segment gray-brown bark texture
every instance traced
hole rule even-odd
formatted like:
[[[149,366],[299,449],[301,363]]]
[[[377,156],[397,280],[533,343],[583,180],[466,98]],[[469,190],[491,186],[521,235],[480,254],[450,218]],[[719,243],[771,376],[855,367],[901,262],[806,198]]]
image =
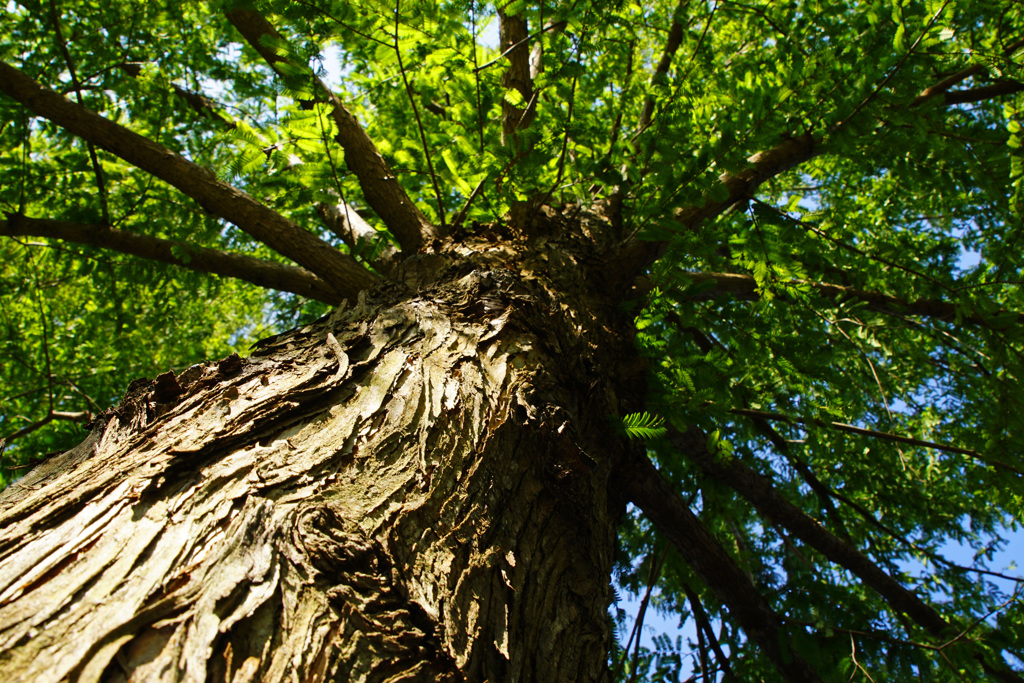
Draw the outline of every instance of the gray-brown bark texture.
[[[604,281],[600,249],[559,235],[564,216],[535,214],[532,236],[475,230],[473,236],[453,236],[440,256],[419,255],[404,261],[398,282],[377,287],[314,324],[262,342],[253,354],[133,383],[123,404],[100,419],[87,442],[34,471],[0,498],[0,668],[10,681],[485,681],[607,681],[609,579],[616,519],[624,504],[614,473],[628,449],[609,418],[635,401],[643,371],[632,348],[628,319],[615,306],[620,283]]]

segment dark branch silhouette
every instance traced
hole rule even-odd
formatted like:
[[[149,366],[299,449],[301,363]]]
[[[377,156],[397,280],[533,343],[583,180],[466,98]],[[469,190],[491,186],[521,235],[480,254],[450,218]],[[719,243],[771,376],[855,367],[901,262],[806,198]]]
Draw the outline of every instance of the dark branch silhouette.
[[[763,595],[717,540],[674,490],[671,485],[646,457],[640,457],[633,463],[627,488],[629,498],[644,514],[675,546],[685,560],[723,603],[748,635],[772,661],[788,682],[820,680],[807,663],[792,650],[788,639],[782,631],[779,617],[774,613]]]
[[[797,537],[820,552],[832,562],[848,570],[883,597],[893,609],[906,615],[941,643],[958,632],[959,626],[948,622],[933,608],[911,591],[887,574],[856,548],[834,535],[779,493],[768,478],[754,471],[734,458],[717,458],[707,449],[707,437],[692,425],[684,432],[669,425],[668,438],[673,447],[701,469],[706,476],[734,490],[755,506],[766,519],[787,529]],[[1021,680],[1006,667],[994,672],[1001,680]]]

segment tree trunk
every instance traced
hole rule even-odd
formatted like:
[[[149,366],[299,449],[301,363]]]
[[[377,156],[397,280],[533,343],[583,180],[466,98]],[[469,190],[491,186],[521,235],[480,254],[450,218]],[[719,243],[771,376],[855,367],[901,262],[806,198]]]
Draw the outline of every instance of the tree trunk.
[[[604,279],[600,252],[552,236],[560,217],[543,218],[549,237],[486,233],[458,239],[440,256],[415,256],[402,265],[402,283],[386,284],[312,325],[260,342],[255,353],[132,384],[123,403],[100,420],[85,443],[40,467],[0,496],[0,667],[10,681],[536,680],[606,681],[611,632],[608,611],[615,522],[624,505],[614,474],[628,447],[610,419],[635,399],[642,370],[633,351],[628,317],[617,313],[616,284]]]

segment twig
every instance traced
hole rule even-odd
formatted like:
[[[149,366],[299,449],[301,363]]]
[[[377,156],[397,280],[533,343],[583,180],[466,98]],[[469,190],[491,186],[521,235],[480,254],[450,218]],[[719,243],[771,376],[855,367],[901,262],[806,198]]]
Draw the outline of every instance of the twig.
[[[833,133],[847,124],[865,107],[875,98],[895,75],[899,72],[903,65],[931,29],[934,23],[949,4],[950,0],[945,0],[941,6],[935,11],[915,41],[879,84],[857,105],[851,113],[832,127],[830,133]]]
[[[870,682],[874,683],[874,680],[867,671],[856,659],[856,647],[853,634],[849,634],[851,643],[851,660],[855,666],[854,670],[851,674],[849,680],[851,683],[857,671],[861,671]]]
[[[565,167],[565,162],[570,135],[570,128],[572,123],[577,82],[575,74],[572,79],[566,122],[558,165],[558,171],[554,182],[544,197],[541,203],[546,204],[557,189],[562,181]]]
[[[885,258],[871,254],[830,235],[810,223],[796,218],[779,208],[756,198],[752,198],[751,202],[767,210],[774,212],[784,219],[791,222],[801,228],[813,233],[840,248],[863,257],[886,265],[908,273],[929,281],[947,291],[954,291],[951,287],[926,273]]]
[[[476,0],[472,0],[470,12],[472,43],[472,54],[476,101],[477,105],[479,154],[483,155],[485,146],[484,139],[484,113],[482,109],[482,101],[480,83],[479,69],[477,63],[477,57]],[[462,219],[468,206],[468,201],[466,205],[453,222],[453,226],[457,226],[461,224]]]
[[[17,439],[27,435],[47,425],[52,421],[71,421],[81,423],[87,423],[93,419],[93,414],[88,411],[71,412],[50,410],[46,416],[28,425],[19,429],[0,440],[8,444]]]
[[[725,673],[725,679],[729,680],[734,676],[729,661],[712,629],[711,623],[698,595],[689,584],[684,581],[683,585],[684,591],[691,606],[691,610],[698,627],[698,634],[703,632],[708,639],[715,653],[717,662]]]
[[[474,201],[482,191],[490,175],[485,175],[477,184],[471,192],[465,203],[453,219],[452,223],[453,229],[461,226],[469,209]]]
[[[45,370],[45,376],[47,384],[47,390],[49,414],[53,416],[55,408],[53,384],[53,375],[49,350],[48,329],[47,322],[48,318],[40,292],[40,287],[37,273],[35,271],[35,263],[32,263],[34,287],[34,293],[39,313],[42,330],[41,343],[44,356]]]
[[[399,69],[417,124],[419,134],[429,173],[433,186],[437,203],[438,215],[442,231],[446,230],[446,218],[442,195],[432,161],[430,150],[421,118],[418,105],[406,73],[399,43],[400,0],[396,0],[394,29],[395,33],[393,47],[397,57]]]
[[[53,24],[58,45],[67,66],[78,104],[84,106],[81,84],[77,78],[75,66],[67,47],[60,25],[59,16],[56,6],[55,0],[50,0],[49,4],[51,20]],[[97,192],[101,210],[102,221],[107,225],[111,224],[104,177],[94,145],[90,141],[85,141],[97,184]]]
[[[628,650],[636,637],[631,669],[630,682],[634,681],[637,675],[637,667],[642,627],[651,594],[660,574],[668,552],[667,544],[657,559],[657,562],[653,552],[649,557],[649,566],[647,582],[645,592],[641,600],[629,639],[623,649],[623,653],[611,679],[616,680],[624,667],[626,658],[629,654]]]
[[[766,411],[731,408],[727,411],[734,414],[805,425],[810,424],[840,431],[898,443],[934,449],[957,454],[967,455],[984,463],[1024,476],[1024,471],[1007,463],[985,456],[974,450],[939,443],[891,433],[873,430],[839,422],[814,419],[804,419]]]
[[[782,36],[788,40],[790,35],[777,23],[770,18],[762,9],[731,0],[723,0],[724,3],[741,8],[760,17]],[[804,47],[796,43],[791,44],[805,57],[809,56]]]
[[[1002,603],[992,608],[989,612],[982,616],[977,617],[972,623],[963,629],[956,635],[945,642],[935,647],[935,649],[942,650],[947,648],[964,638],[968,633],[976,628],[994,614],[1018,599],[1022,589],[1022,585],[1018,584],[1015,588],[1014,593]]]

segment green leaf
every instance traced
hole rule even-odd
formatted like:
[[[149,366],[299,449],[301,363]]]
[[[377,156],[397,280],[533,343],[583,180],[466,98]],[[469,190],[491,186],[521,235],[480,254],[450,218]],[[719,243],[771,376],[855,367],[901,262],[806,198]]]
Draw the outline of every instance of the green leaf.
[[[524,103],[524,99],[521,93],[515,89],[507,89],[505,92],[503,97],[505,101],[514,106],[519,106]]]
[[[651,415],[646,412],[641,413],[634,413],[628,414],[622,418],[622,424],[628,436],[645,440],[651,440],[664,435],[668,431],[661,417]]]

